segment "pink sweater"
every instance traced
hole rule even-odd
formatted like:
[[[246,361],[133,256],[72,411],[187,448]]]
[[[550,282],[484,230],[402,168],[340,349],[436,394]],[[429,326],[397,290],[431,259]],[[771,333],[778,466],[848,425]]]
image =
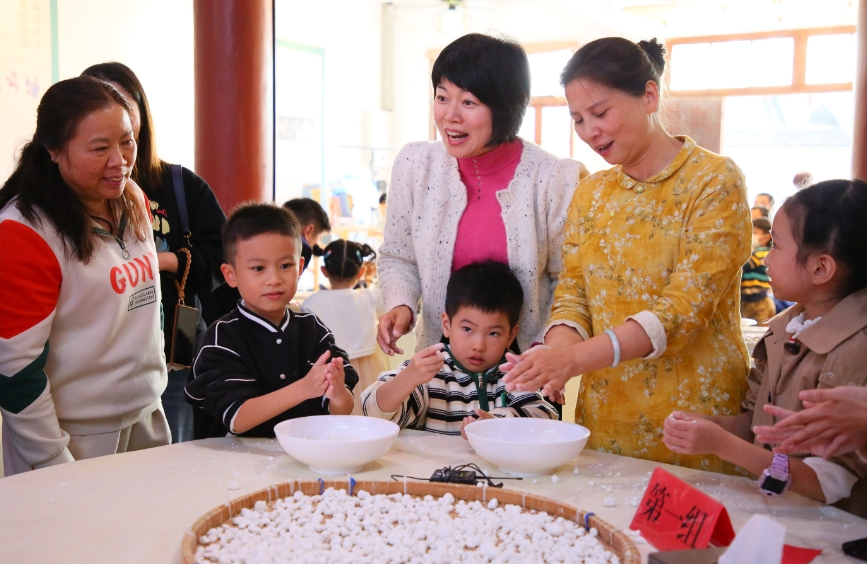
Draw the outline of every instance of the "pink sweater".
[[[498,191],[506,189],[513,178],[523,150],[523,144],[518,140],[502,145],[479,157],[458,159],[460,177],[467,190],[467,205],[459,222],[454,249],[452,268],[453,272],[470,263],[486,260],[492,260],[509,264],[505,223],[502,218],[502,209],[496,195]]]

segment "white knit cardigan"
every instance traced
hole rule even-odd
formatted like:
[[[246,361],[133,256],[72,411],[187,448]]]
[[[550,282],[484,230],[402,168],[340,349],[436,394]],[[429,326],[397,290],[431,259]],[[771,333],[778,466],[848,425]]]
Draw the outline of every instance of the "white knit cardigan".
[[[457,159],[449,155],[443,142],[411,142],[400,151],[394,163],[387,205],[386,226],[377,264],[381,289],[387,311],[404,304],[415,312],[420,299],[423,307],[417,334],[416,351],[438,342],[441,336],[441,314],[445,308],[446,287],[450,276],[458,225],[467,204],[467,190],[460,178]],[[519,323],[518,344],[523,352],[535,341],[541,341],[562,263],[561,250],[567,210],[580,176],[586,175],[586,168],[578,161],[557,158],[532,143],[522,140],[523,151],[514,176],[506,189],[496,192],[506,230],[509,265],[522,285],[525,297]]]

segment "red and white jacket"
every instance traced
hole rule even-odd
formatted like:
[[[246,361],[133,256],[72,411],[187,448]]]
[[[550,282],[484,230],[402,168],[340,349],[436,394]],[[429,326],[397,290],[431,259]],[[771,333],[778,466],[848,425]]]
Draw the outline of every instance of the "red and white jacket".
[[[66,256],[58,234],[48,219],[34,225],[24,219],[13,201],[0,211],[0,412],[3,420],[4,440],[12,439],[12,445],[26,462],[35,468],[73,460],[67,448],[70,435],[87,435],[118,431],[136,422],[144,414],[153,410],[168,383],[162,342],[159,273],[152,231],[147,230],[147,241],[139,242],[129,232],[124,241],[130,257],[126,259],[118,242],[110,237],[100,237],[89,263]]]

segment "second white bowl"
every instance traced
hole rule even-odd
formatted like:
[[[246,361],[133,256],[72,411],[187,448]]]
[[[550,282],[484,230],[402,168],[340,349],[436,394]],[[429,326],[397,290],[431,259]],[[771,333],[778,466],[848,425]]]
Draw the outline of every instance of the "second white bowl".
[[[589,439],[590,431],[584,427],[570,423],[544,419],[515,417],[476,421],[468,425],[465,430],[470,444],[479,456],[496,465],[503,471],[513,475],[525,477],[552,474],[555,468],[571,460],[580,454]]]

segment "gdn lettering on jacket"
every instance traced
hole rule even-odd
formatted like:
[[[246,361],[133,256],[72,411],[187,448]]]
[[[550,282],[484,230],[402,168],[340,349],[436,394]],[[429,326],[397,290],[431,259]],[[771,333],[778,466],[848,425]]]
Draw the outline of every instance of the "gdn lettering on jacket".
[[[137,257],[123,264],[122,267],[112,267],[110,271],[110,281],[112,288],[117,294],[121,294],[126,290],[127,286],[134,288],[140,283],[144,283],[149,279],[154,281],[154,274],[151,261],[152,253],[148,253],[139,258]]]

